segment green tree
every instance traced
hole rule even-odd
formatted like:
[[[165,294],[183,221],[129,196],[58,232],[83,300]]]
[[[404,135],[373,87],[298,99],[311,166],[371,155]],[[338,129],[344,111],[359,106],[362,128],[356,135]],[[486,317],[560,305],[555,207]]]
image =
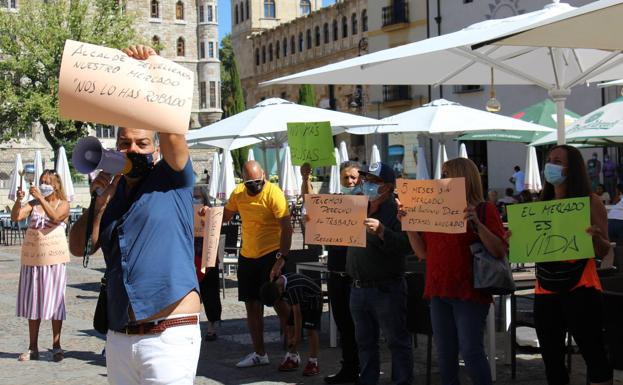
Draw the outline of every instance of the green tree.
[[[0,141],[5,141],[22,132],[30,132],[33,123],[40,123],[43,133],[55,152],[63,144],[68,150],[72,148],[76,140],[85,135],[87,123],[63,119],[58,114],[58,77],[65,40],[69,39],[116,48],[121,48],[134,41],[136,33],[133,27],[134,18],[123,9],[124,1],[118,2],[110,0],[20,0],[18,13],[0,11],[0,76]]]
[[[230,34],[223,38],[219,52],[219,56],[221,60],[221,81],[222,87],[221,92],[222,104],[224,112],[223,115],[226,118],[246,110],[242,87],[235,57],[231,43]],[[248,146],[231,151],[234,165],[234,172],[238,177],[242,177],[242,166],[247,159],[250,146]]]
[[[315,97],[315,92],[313,86],[309,84],[304,84],[299,87],[299,93],[298,104],[315,107],[316,106]]]

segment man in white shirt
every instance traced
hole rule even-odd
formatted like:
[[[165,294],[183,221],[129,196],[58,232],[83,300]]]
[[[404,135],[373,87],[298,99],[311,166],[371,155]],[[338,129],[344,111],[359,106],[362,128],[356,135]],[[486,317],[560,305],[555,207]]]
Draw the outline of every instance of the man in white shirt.
[[[524,173],[517,164],[514,168],[514,172],[515,171],[509,180],[515,187],[515,191],[517,194],[521,193],[524,189],[524,182],[525,178]]]

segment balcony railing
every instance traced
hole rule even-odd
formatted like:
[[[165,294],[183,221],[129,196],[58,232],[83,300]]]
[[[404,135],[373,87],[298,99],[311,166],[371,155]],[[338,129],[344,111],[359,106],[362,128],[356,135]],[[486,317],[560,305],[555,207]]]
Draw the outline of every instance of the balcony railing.
[[[383,101],[388,102],[408,100],[412,100],[411,90],[411,86],[403,85],[389,85],[387,86],[383,86]]]
[[[408,23],[409,19],[408,2],[401,0],[395,0],[392,5],[388,6],[382,8],[382,27],[398,24]]]

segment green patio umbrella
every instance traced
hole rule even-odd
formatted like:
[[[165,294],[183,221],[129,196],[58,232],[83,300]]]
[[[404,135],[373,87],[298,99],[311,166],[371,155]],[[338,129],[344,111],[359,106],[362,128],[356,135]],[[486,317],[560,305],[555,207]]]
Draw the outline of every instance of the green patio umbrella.
[[[556,127],[556,106],[554,102],[548,98],[511,115],[514,118],[552,128],[553,132]],[[484,131],[465,134],[457,138],[461,141],[472,140],[478,140],[497,141],[530,143],[542,137],[548,133],[544,132],[522,131],[506,131],[495,130],[491,131]],[[572,111],[565,109],[565,125],[567,126],[581,116]]]

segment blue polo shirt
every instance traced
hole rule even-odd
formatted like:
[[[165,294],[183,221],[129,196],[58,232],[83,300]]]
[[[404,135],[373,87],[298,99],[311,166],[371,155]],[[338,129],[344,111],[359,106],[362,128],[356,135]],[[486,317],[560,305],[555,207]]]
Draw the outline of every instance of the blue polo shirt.
[[[182,171],[176,172],[164,160],[157,163],[151,173],[146,177],[126,195],[126,179],[121,178],[115,194],[107,206],[101,220],[99,237],[106,263],[109,328],[113,330],[123,328],[129,321],[128,309],[130,304],[137,320],[145,319],[178,301],[192,290],[199,291],[194,264],[193,235],[193,206],[192,187],[194,183],[194,176],[190,159]]]

